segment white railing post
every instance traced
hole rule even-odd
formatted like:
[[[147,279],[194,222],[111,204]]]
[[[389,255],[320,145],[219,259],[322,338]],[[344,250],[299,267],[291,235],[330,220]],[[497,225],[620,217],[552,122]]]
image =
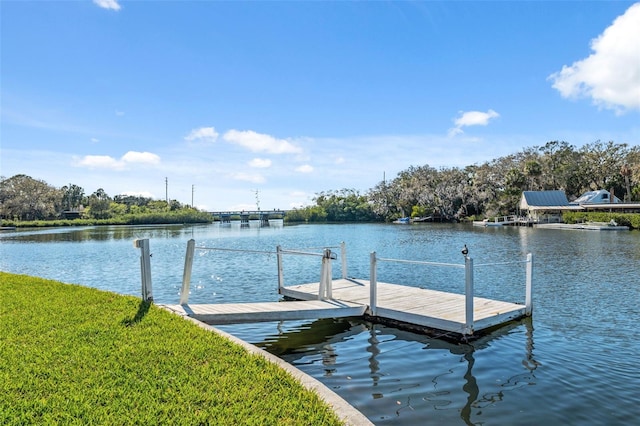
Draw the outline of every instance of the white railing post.
[[[332,280],[331,257],[331,249],[324,249],[323,253],[319,286],[318,300],[324,300],[328,298],[332,298]]]
[[[370,310],[371,316],[377,316],[377,264],[376,251],[370,253]]]
[[[327,260],[326,255],[326,249],[325,252],[322,258],[321,265],[320,279],[319,283],[318,300],[323,300],[324,297],[326,292],[326,264]]]
[[[279,244],[276,248],[277,258],[278,280],[278,294],[281,294],[284,287],[283,264],[282,249],[280,245]]]
[[[532,291],[533,269],[533,254],[529,253],[527,256],[526,275],[526,286],[525,309],[525,314],[529,316],[532,315]]]
[[[326,282],[325,289],[325,299],[332,299],[332,266],[331,259],[332,253],[330,249],[325,249],[326,265],[326,269],[325,278]]]
[[[136,239],[134,242],[134,247],[141,249],[140,263],[141,267],[141,286],[142,300],[152,302],[153,300],[151,274],[150,261],[151,253],[150,255],[149,240],[147,239]]]
[[[474,316],[474,293],[473,263],[473,259],[465,255],[465,325],[464,334],[473,334]]]
[[[341,242],[341,263],[342,279],[346,279],[347,277],[347,261],[346,250],[346,246],[345,242]]]
[[[194,258],[195,242],[194,238],[187,241],[187,248],[186,250],[184,267],[182,285],[180,295],[180,304],[183,305],[188,303],[193,262]]]

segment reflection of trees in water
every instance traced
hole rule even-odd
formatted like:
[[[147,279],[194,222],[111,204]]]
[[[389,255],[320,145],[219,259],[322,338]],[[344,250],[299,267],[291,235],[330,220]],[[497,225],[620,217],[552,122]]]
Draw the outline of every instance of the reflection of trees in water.
[[[44,229],[33,232],[23,232],[17,233],[3,239],[7,241],[28,242],[54,242],[52,243],[63,242],[101,241],[118,240],[130,240],[142,238],[173,238],[180,237],[193,231],[193,226],[175,225],[158,225],[136,226],[123,225],[121,226],[103,226],[89,227]]]

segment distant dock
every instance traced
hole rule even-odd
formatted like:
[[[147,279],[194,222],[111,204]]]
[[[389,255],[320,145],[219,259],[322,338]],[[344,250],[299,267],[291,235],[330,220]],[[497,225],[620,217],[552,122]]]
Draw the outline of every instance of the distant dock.
[[[525,293],[525,304],[520,304],[473,296],[473,260],[466,255],[464,265],[382,258],[371,252],[370,279],[347,278],[346,254],[343,243],[341,247],[341,265],[342,277],[337,279],[332,278],[332,262],[337,260],[337,254],[326,248],[320,253],[286,250],[278,246],[276,252],[262,252],[217,248],[195,247],[195,240],[189,240],[187,247],[184,275],[179,304],[166,304],[161,306],[175,313],[212,325],[253,322],[298,320],[349,317],[361,317],[370,321],[390,324],[399,328],[450,338],[472,340],[493,329],[532,314],[532,300],[531,295],[533,264],[533,258],[530,253],[525,261],[503,262],[498,264],[526,263],[526,272],[522,282]],[[289,301],[249,303],[188,304],[191,271],[195,249],[256,253],[278,254],[278,293]],[[376,281],[378,262],[393,262],[428,265],[447,268],[460,268],[465,270],[465,294],[459,294]],[[281,258],[286,255],[309,255],[321,257],[320,281],[303,284],[285,286]],[[150,295],[150,288],[145,293],[143,277],[143,294]]]
[[[547,229],[578,230],[584,230],[607,231],[618,231],[627,230],[631,229],[627,226],[626,226],[609,223],[593,222],[587,222],[583,223],[575,223],[571,224],[567,223],[560,223],[538,224],[537,223],[536,228]]]

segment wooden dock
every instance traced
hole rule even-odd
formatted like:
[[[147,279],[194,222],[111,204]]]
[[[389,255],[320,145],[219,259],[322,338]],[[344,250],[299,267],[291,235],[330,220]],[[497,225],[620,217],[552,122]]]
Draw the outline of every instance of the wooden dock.
[[[354,317],[362,317],[369,320],[429,334],[454,338],[475,339],[493,329],[532,314],[532,285],[533,255],[528,253],[526,261],[501,262],[496,264],[526,264],[525,289],[525,303],[521,304],[476,297],[473,288],[473,261],[463,249],[465,264],[456,264],[381,258],[374,251],[370,255],[370,280],[348,278],[344,242],[341,246],[342,278],[333,278],[331,263],[338,258],[326,247],[321,254],[300,251],[282,250],[279,245],[276,250],[278,265],[278,293],[288,301],[250,303],[188,304],[191,271],[196,241],[188,240],[185,266],[179,304],[161,305],[166,309],[211,325],[236,323]],[[463,294],[452,293],[403,285],[379,282],[377,278],[377,262],[391,262],[409,265],[427,265],[450,268],[463,268],[465,273],[465,289]],[[285,286],[282,262],[283,255],[321,256],[322,266],[319,282]],[[135,246],[142,249],[141,263],[143,300],[152,300],[149,274],[145,272],[150,255],[147,241],[136,241]],[[200,249],[236,252],[241,250],[199,247]],[[254,254],[264,253],[255,251],[245,251]],[[484,264],[479,266],[489,266],[494,264]]]
[[[167,309],[181,315],[190,317],[211,325],[217,325],[237,323],[351,317],[365,317],[373,321],[393,324],[417,331],[439,333],[443,332],[470,336],[527,316],[525,305],[474,297],[473,330],[466,330],[465,295],[380,282],[377,283],[377,309],[374,316],[369,306],[370,294],[370,284],[369,280],[337,279],[332,282],[333,299],[318,300],[319,282],[285,287],[280,290],[284,297],[294,301],[246,303],[162,305]]]
[[[375,315],[371,315],[369,307],[370,293],[370,284],[369,280],[337,279],[332,282],[332,291],[334,299],[367,305],[366,315],[374,320],[397,322],[415,329],[425,329],[463,334],[469,334],[465,328],[466,324],[465,295],[380,282],[377,283],[377,306]],[[526,309],[525,305],[474,297],[473,310],[473,333],[477,333],[526,316]],[[281,292],[285,297],[301,300],[310,300],[318,297],[318,282],[282,288]]]
[[[368,306],[362,304],[335,300],[316,300],[280,302],[234,303],[208,304],[162,305],[167,309],[181,315],[190,317],[211,325],[252,322],[317,319],[326,318],[351,317],[362,316]]]

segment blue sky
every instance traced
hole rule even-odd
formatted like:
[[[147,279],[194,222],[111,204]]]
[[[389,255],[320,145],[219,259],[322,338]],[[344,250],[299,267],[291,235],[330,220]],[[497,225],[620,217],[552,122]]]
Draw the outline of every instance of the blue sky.
[[[261,209],[298,207],[309,204],[317,192],[351,187],[364,193],[385,178],[391,179],[410,166],[465,167],[559,139],[578,147],[598,140],[640,145],[640,3],[620,1],[446,2],[251,2],[179,1],[0,1],[1,36],[0,47],[0,176],[26,174],[59,187],[72,183],[83,187],[88,195],[102,187],[109,195],[139,194],[164,200],[168,183],[168,198],[199,207],[209,210],[256,209],[256,190]]]

